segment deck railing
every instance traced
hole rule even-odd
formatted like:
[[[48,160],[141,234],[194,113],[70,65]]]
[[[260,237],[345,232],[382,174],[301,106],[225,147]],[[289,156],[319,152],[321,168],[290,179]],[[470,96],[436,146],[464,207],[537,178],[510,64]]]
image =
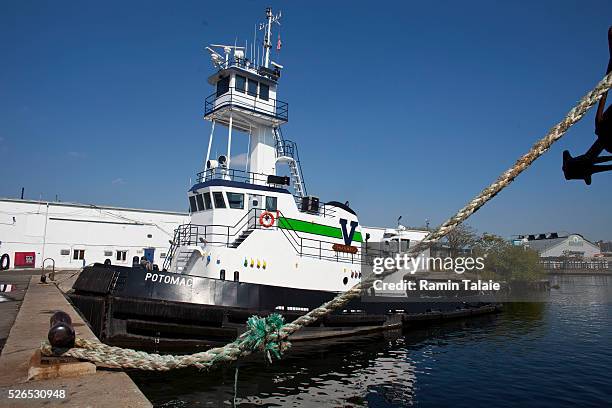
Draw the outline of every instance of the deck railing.
[[[225,107],[235,107],[247,110],[256,113],[272,117],[280,120],[284,122],[288,122],[288,103],[277,99],[269,98],[266,100],[260,98],[256,95],[249,93],[248,89],[240,89],[233,87],[228,87],[226,92],[223,93],[215,92],[207,97],[204,104],[204,115],[207,116]]]
[[[171,259],[179,246],[201,245],[205,244],[215,246],[232,247],[244,231],[257,229],[269,231],[280,231],[297,254],[301,256],[355,264],[362,262],[362,248],[361,243],[356,244],[356,253],[348,253],[335,250],[333,246],[339,242],[301,236],[291,227],[291,221],[280,211],[272,212],[275,218],[274,223],[269,227],[262,226],[259,222],[259,217],[265,209],[251,209],[239,220],[233,225],[209,224],[205,225],[189,224],[180,225],[175,231],[174,237],[169,253]],[[168,258],[163,268],[168,268],[172,261]],[[283,226],[279,228],[278,219],[283,217]],[[378,256],[378,254],[368,252],[368,256]]]

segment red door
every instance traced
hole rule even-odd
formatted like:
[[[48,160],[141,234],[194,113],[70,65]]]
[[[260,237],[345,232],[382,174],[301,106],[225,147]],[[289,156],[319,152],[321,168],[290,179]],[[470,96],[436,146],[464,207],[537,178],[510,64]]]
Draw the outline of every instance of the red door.
[[[35,252],[15,252],[14,261],[14,267],[19,268],[17,267],[22,267],[31,268],[35,267]]]

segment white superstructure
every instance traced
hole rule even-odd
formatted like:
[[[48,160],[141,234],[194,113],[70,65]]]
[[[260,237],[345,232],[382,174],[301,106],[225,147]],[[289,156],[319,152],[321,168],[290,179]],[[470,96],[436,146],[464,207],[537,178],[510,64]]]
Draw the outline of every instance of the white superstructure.
[[[307,195],[296,144],[283,137],[281,126],[288,121],[288,104],[278,99],[278,83],[283,66],[271,60],[271,29],[280,17],[267,8],[265,22],[260,25],[264,38],[261,63],[251,54],[251,60],[245,56],[246,47],[214,44],[208,47],[216,72],[207,79],[216,91],[205,100],[204,118],[211,122],[211,131],[203,169],[198,175],[198,182],[188,192],[192,221],[178,229],[170,252],[171,258],[163,265],[171,272],[195,275],[209,278],[312,290],[340,291],[348,289],[360,279],[361,245],[363,238],[356,214],[348,205],[337,202],[319,203],[318,198]],[[229,159],[232,155],[232,140],[238,137],[248,137],[247,171],[233,168]],[[216,131],[227,141],[227,153],[217,158],[211,158],[211,148]],[[279,176],[277,171],[282,167],[288,170],[288,177]]]

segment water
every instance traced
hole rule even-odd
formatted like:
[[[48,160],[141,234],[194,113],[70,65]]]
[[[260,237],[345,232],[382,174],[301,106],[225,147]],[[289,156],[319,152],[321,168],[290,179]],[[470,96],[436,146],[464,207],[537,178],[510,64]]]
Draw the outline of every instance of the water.
[[[415,405],[425,407],[491,407],[561,407],[565,406],[600,407],[612,406],[612,310],[612,276],[606,277],[567,277],[551,278],[560,288],[552,290],[548,302],[509,305],[503,314],[447,323],[424,329],[378,335],[340,343],[321,343],[293,348],[282,361],[269,365],[258,358],[241,363],[238,373],[237,394],[234,393],[235,368],[229,367],[208,373],[186,370],[164,374],[132,373],[132,377],[148,398],[158,407],[255,407],[402,407]]]

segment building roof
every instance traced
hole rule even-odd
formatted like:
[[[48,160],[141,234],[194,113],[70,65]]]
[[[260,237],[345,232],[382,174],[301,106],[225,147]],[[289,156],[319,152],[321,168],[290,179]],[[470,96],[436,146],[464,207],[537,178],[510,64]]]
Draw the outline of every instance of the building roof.
[[[562,237],[550,239],[544,239],[530,240],[525,243],[529,248],[539,252],[542,252],[560,244],[569,238],[567,237]]]
[[[43,201],[37,200],[18,199],[10,198],[4,198],[0,197],[0,202],[9,202],[31,204],[61,206],[85,208],[91,208],[109,210],[115,210],[162,214],[171,215],[187,216],[190,214],[186,212],[169,211],[146,209],[140,209],[124,207],[104,206],[100,205],[66,202]]]
[[[529,240],[523,244],[527,246],[532,249],[541,253],[559,245],[568,240],[572,236],[580,236],[585,243],[598,248],[598,246],[589,241],[579,234],[572,234],[563,237],[555,238],[539,239],[533,240]]]

